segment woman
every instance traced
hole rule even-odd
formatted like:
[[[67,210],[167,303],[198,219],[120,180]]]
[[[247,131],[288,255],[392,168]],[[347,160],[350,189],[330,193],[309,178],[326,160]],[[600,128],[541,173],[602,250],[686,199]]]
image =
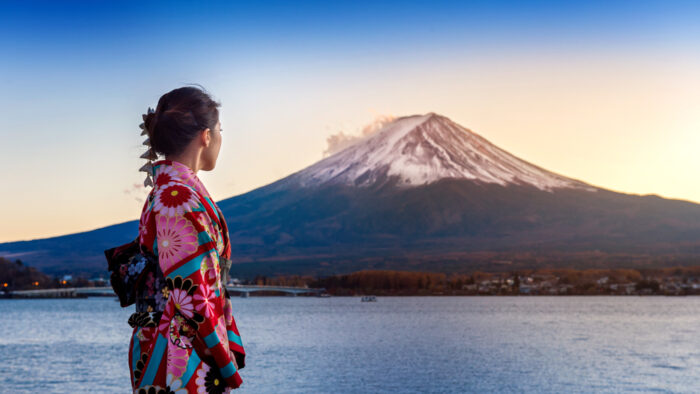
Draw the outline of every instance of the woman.
[[[160,271],[146,279],[143,297],[153,302],[137,304],[137,311],[129,320],[134,328],[129,351],[129,363],[134,393],[222,393],[241,386],[242,380],[237,370],[244,367],[245,352],[232,313],[230,298],[225,286],[230,260],[229,235],[224,216],[196,174],[199,170],[212,171],[215,167],[222,140],[217,104],[200,88],[184,87],[169,92],[161,97],[155,111],[149,110],[142,126],[148,135],[145,144],[152,146],[142,157],[155,159],[159,153],[166,158],[145,166],[153,178],[153,187],[143,208],[139,228],[139,242],[142,249],[158,257]]]

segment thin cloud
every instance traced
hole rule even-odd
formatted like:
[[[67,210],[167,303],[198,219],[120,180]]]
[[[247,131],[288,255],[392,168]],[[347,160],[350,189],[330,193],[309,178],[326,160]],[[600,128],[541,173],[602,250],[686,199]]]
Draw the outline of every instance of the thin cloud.
[[[329,156],[344,149],[360,140],[370,136],[395,119],[394,115],[377,115],[373,121],[365,126],[357,132],[351,134],[341,130],[341,131],[331,135],[326,138],[327,146],[323,153],[323,157]]]
[[[139,183],[133,183],[130,187],[123,189],[123,193],[134,198],[138,202],[142,204],[145,202],[145,198],[143,197],[145,189],[144,185]]]

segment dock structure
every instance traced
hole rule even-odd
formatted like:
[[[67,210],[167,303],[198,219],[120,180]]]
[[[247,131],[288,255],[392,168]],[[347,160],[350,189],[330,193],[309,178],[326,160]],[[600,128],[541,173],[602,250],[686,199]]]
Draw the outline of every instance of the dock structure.
[[[90,296],[116,296],[112,288],[110,287],[69,287],[65,288],[42,289],[26,290],[20,290],[10,291],[9,294],[11,298],[84,298]]]
[[[301,294],[315,294],[317,295],[325,293],[325,288],[319,288],[297,287],[285,286],[263,285],[227,285],[226,287],[229,293],[235,292],[239,293],[241,297],[246,298],[253,292],[265,291],[268,292],[280,292],[285,293],[291,296],[295,296]]]
[[[10,291],[5,294],[11,298],[83,298],[91,296],[116,296],[112,288],[108,287],[78,287],[47,289],[20,290]],[[244,298],[249,296],[253,292],[265,291],[268,292],[279,292],[294,296],[301,294],[321,294],[325,292],[325,288],[310,288],[304,287],[253,285],[227,285],[226,287],[229,293],[238,293]]]

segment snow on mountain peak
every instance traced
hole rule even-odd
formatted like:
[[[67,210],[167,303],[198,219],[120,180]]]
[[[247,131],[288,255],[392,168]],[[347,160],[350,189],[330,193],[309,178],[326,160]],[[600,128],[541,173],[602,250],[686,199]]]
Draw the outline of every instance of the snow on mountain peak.
[[[339,183],[358,186],[366,186],[395,177],[398,187],[412,187],[428,184],[444,178],[459,178],[488,183],[531,185],[547,191],[557,188],[577,188],[595,191],[593,186],[553,173],[522,160],[499,148],[477,134],[436,113],[431,112],[426,114],[401,117],[387,124],[383,128],[336,153],[319,161],[308,167],[291,175],[289,181],[294,180],[302,186],[311,186],[329,183]]]

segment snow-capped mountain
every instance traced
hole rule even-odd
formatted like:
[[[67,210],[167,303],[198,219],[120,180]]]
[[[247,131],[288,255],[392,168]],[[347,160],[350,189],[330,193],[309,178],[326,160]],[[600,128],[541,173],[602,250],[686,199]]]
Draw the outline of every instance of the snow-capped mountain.
[[[518,158],[494,145],[479,135],[443,116],[431,112],[424,115],[415,115],[398,118],[371,135],[293,175],[289,181],[294,181],[303,187],[334,183],[364,187],[393,178],[397,187],[414,187],[429,184],[444,178],[464,179],[478,182],[500,184],[531,185],[541,190],[552,190],[558,188],[569,188],[595,191],[595,188],[582,182],[553,173]]]
[[[550,172],[511,155],[475,133],[438,114],[401,117],[342,150],[288,176],[254,190],[218,202],[228,224],[233,260],[232,276],[253,277],[258,274],[336,274],[368,268],[454,272],[481,270],[511,270],[544,267],[653,267],[688,264],[700,262],[700,205],[691,202],[613,192]],[[137,220],[86,232],[45,239],[0,244],[0,255],[21,257],[24,262],[52,274],[85,272],[93,275],[106,273],[103,250],[133,240],[138,231]]]

